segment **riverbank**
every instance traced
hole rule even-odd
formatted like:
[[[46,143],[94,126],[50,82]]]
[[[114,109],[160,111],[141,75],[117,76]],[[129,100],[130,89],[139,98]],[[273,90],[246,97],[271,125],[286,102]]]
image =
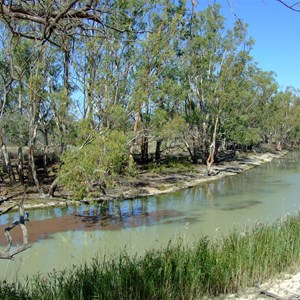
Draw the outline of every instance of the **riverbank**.
[[[282,273],[267,281],[260,285],[258,284],[254,287],[249,288],[245,290],[240,291],[235,294],[223,295],[214,299],[217,300],[237,300],[235,299],[244,300],[263,300],[267,299],[288,300],[296,300],[300,299],[300,271],[299,273],[300,266],[298,265],[297,267],[293,267],[288,270],[288,272]]]
[[[181,167],[175,166],[168,168],[157,167],[156,169],[144,170],[138,170],[135,177],[119,177],[116,182],[114,187],[105,190],[105,193],[92,199],[83,199],[81,202],[89,203],[95,201],[99,202],[104,201],[126,199],[133,199],[138,197],[142,197],[170,193],[180,190],[189,188],[229,176],[233,176],[265,163],[282,157],[286,155],[287,151],[272,153],[256,153],[250,152],[246,153],[242,152],[237,154],[233,159],[213,165],[211,172],[211,176],[206,175],[206,165],[192,165]],[[64,206],[75,205],[79,204],[80,202],[72,200],[72,194],[60,186],[57,190],[55,197],[40,196],[34,187],[28,187],[25,204],[25,209],[29,209]],[[1,190],[0,199],[4,203],[0,206],[1,212],[5,209],[21,199],[23,194],[22,190],[22,186],[4,186]]]

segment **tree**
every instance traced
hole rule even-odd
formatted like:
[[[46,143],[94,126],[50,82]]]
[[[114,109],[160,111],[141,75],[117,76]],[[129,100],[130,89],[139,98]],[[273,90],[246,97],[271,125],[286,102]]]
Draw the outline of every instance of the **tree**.
[[[163,87],[162,81],[166,78],[166,73],[172,63],[172,59],[176,59],[175,54],[175,45],[180,33],[178,29],[183,19],[184,12],[184,3],[181,1],[176,5],[167,0],[163,6],[153,6],[153,10],[149,14],[149,20],[148,22],[149,32],[140,46],[139,60],[137,61],[134,79],[134,90],[132,99],[135,112],[135,119],[132,143],[130,149],[131,159],[134,155],[134,149],[137,139],[139,123],[141,126],[141,132],[140,136],[141,142],[141,163],[148,163],[149,133],[149,129],[151,117],[151,111],[154,106],[162,106],[158,103],[165,100],[168,96],[166,94],[162,95]]]
[[[252,45],[252,41],[247,41],[246,25],[236,22],[232,30],[225,30],[224,19],[220,12],[220,5],[213,5],[208,8],[194,17],[193,26],[187,37],[187,74],[189,90],[190,90],[186,104],[187,119],[193,132],[192,138],[193,148],[190,152],[192,155],[192,159],[196,164],[198,157],[197,152],[200,152],[201,159],[207,163],[207,173],[210,174],[210,168],[214,162],[217,151],[217,144],[219,130],[223,121],[222,119],[227,105],[231,100],[231,96],[234,83],[239,81],[249,58],[248,53]]]
[[[62,183],[74,193],[74,198],[78,199],[99,193],[104,192],[105,188],[113,184],[113,179],[118,175],[125,171],[128,165],[127,163],[128,157],[128,139],[122,132],[115,130],[100,132],[95,131],[91,132],[88,129],[87,137],[80,146],[69,149],[61,158],[63,163],[58,175]],[[87,135],[83,133],[83,137]],[[80,138],[78,142],[82,141]]]

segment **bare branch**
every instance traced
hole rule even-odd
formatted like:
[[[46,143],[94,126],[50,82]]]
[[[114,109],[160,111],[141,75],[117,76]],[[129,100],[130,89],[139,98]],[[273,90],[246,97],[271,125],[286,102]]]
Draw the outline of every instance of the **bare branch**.
[[[19,220],[14,222],[12,225],[6,228],[4,233],[7,241],[7,244],[3,252],[0,252],[0,259],[11,259],[16,255],[22,252],[31,247],[31,246],[28,242],[28,234],[27,229],[25,223],[29,221],[29,214],[28,212],[24,213],[24,200],[26,196],[26,187],[24,193],[24,194],[22,199],[19,204]],[[10,231],[16,227],[19,224],[22,230],[23,239],[23,243],[21,246],[17,246],[15,249],[11,250],[12,244],[12,238],[10,234]],[[5,212],[7,212],[12,209],[15,205],[12,205],[5,210]]]
[[[300,1],[298,1],[290,5],[285,2],[286,1],[280,0],[275,0],[278,2],[282,4],[288,8],[296,12],[300,12],[300,8],[296,8],[300,6]]]
[[[80,32],[90,30],[89,22],[95,22],[95,29],[103,28],[104,32],[108,29],[121,33],[129,32],[141,34],[147,31],[136,31],[126,28],[120,28],[116,25],[105,22],[106,16],[115,13],[109,8],[105,7],[100,7],[97,1],[90,0],[85,4],[78,0],[72,0],[67,5],[60,7],[54,2],[51,7],[44,6],[40,1],[31,6],[25,1],[11,1],[8,3],[4,0],[0,0],[0,16],[5,22],[13,34],[30,39],[40,40],[44,43],[48,41],[57,47],[62,47],[66,39],[71,39]],[[35,32],[27,32],[25,26],[16,27],[16,21],[24,21],[29,25],[37,25],[38,27]],[[132,17],[126,15],[129,19]]]

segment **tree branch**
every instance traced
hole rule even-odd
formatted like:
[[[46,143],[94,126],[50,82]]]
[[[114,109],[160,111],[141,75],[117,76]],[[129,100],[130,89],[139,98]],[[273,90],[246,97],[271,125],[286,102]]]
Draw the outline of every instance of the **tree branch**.
[[[27,229],[25,223],[29,221],[29,214],[28,212],[24,213],[24,201],[26,194],[26,189],[25,189],[23,197],[20,203],[19,204],[19,220],[14,222],[12,225],[6,228],[4,233],[7,241],[7,244],[4,250],[5,251],[0,252],[0,259],[11,259],[16,255],[22,252],[31,247],[31,246],[28,242],[28,234]],[[23,243],[21,246],[17,246],[15,249],[11,250],[12,242],[13,240],[10,234],[10,231],[16,227],[19,224],[22,230],[23,239]],[[6,212],[13,208],[16,205],[12,205],[6,209]]]
[[[15,35],[31,39],[39,40],[44,42],[48,41],[57,47],[62,47],[66,38],[63,37],[72,38],[81,31],[90,30],[90,26],[85,26],[91,21],[95,23],[94,29],[100,26],[104,29],[109,29],[120,33],[131,32],[139,34],[144,33],[148,31],[135,31],[130,29],[124,28],[105,23],[105,15],[113,14],[113,12],[110,8],[100,7],[98,2],[91,0],[84,4],[79,0],[73,0],[65,6],[60,7],[52,2],[52,6],[47,7],[38,2],[34,3],[34,5],[28,5],[27,1],[10,1],[0,0],[1,12],[0,16],[5,21],[9,28]],[[20,28],[16,28],[16,21],[25,21],[29,25],[38,25],[39,27],[33,32],[26,32],[26,26],[20,26]],[[61,46],[57,39],[61,40],[62,44]],[[55,34],[55,37],[51,38]]]
[[[286,1],[280,0],[275,0],[278,2],[282,4],[288,8],[296,12],[300,12],[300,7],[299,9],[295,8],[300,5],[300,1],[298,1],[290,5],[285,2]]]

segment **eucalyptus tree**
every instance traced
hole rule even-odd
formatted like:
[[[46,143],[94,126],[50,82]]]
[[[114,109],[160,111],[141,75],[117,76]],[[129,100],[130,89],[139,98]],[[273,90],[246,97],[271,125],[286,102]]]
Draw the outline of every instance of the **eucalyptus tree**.
[[[14,79],[11,73],[9,52],[5,50],[9,42],[9,36],[7,32],[3,26],[1,26],[2,31],[1,40],[1,48],[2,50],[0,56],[0,91],[1,95],[0,118],[0,143],[2,154],[4,159],[5,167],[9,175],[10,182],[13,184],[15,182],[15,178],[13,170],[11,165],[10,158],[7,148],[5,138],[5,130],[3,122],[4,117],[6,112],[12,104],[13,100],[13,97],[10,97],[12,91],[14,87]]]
[[[255,114],[253,117],[255,121],[257,129],[259,127],[259,134],[261,137],[262,142],[267,143],[271,142],[273,133],[272,122],[272,118],[274,118],[274,111],[272,111],[271,106],[275,96],[278,92],[278,84],[275,80],[275,74],[272,72],[267,72],[260,69],[255,66],[251,71],[251,79],[253,83],[252,97],[254,101]]]
[[[294,142],[294,140],[298,133],[299,138],[299,122],[300,118],[299,101],[296,91],[291,88],[286,89],[288,90],[278,92],[274,97],[268,108],[269,118],[270,137],[272,142],[276,144],[276,150],[282,150],[283,147],[287,147]]]
[[[234,151],[238,148],[246,149],[261,142],[260,129],[259,130],[260,125],[257,121],[256,115],[257,104],[255,92],[256,83],[250,78],[255,65],[251,61],[245,69],[242,75],[242,79],[232,82],[233,86],[231,84],[231,101],[227,103],[225,112],[220,129],[223,140],[223,145],[225,149],[229,148]]]
[[[246,26],[238,21],[234,25],[232,29],[226,30],[224,21],[224,17],[220,14],[220,6],[215,4],[209,7],[195,16],[188,40],[188,54],[187,75],[190,92],[186,106],[187,118],[194,129],[194,145],[200,145],[200,153],[202,160],[206,161],[209,175],[211,166],[214,162],[217,149],[216,144],[223,115],[227,105],[231,100],[232,84],[237,80],[241,80],[241,75],[246,65],[249,58],[248,54],[252,45],[252,41],[247,39]],[[197,157],[192,159],[196,161]]]
[[[165,1],[163,5],[157,4],[152,8],[151,13],[148,17],[147,28],[151,33],[146,34],[140,46],[139,51],[139,59],[136,65],[136,73],[134,79],[134,91],[132,99],[135,111],[136,111],[133,138],[130,151],[132,157],[134,153],[134,144],[136,143],[139,123],[141,124],[141,132],[140,136],[141,142],[141,159],[142,163],[148,163],[148,154],[151,114],[151,111],[157,107],[162,109],[162,102],[168,100],[168,95],[164,89],[163,85],[163,81],[168,80],[166,75],[173,63],[173,67],[176,59],[175,46],[176,40],[179,39],[179,28],[185,12],[185,2],[181,1],[175,5],[169,1]]]

